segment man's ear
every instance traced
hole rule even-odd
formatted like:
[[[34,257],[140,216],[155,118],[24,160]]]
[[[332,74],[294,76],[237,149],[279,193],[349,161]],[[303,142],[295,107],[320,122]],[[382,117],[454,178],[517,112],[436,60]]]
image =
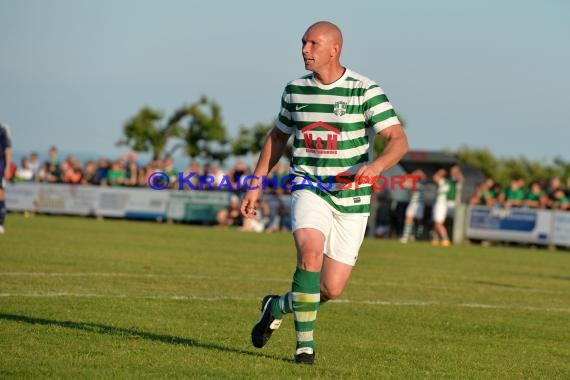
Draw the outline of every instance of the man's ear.
[[[332,48],[331,54],[330,57],[338,56],[340,48],[338,44],[335,44]]]

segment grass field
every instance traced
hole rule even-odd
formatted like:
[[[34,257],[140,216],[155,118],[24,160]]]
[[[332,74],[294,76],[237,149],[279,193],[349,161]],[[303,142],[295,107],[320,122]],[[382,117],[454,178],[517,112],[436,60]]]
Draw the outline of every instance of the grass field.
[[[320,308],[316,332],[317,362],[314,367],[293,364],[294,332],[290,315],[265,348],[259,351],[250,345],[250,328],[257,319],[260,298],[267,293],[288,291],[295,260],[290,234],[250,234],[207,227],[90,219],[10,214],[6,234],[0,237],[0,378],[264,378],[333,378],[486,378],[491,379],[570,378],[570,253],[508,248],[481,248],[476,246],[432,247],[423,243],[404,245],[392,241],[366,240],[352,278],[341,300]]]

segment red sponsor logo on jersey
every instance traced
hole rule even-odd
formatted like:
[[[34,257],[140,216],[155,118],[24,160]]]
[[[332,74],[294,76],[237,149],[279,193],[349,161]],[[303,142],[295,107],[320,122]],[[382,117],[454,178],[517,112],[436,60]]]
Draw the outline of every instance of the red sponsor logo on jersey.
[[[301,129],[303,136],[305,146],[307,153],[324,154],[337,154],[338,144],[338,137],[340,134],[340,130],[326,123],[319,121],[306,126]]]

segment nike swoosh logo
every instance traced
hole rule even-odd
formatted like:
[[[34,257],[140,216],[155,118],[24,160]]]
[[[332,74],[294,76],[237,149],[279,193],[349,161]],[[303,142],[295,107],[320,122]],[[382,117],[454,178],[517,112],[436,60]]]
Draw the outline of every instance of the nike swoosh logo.
[[[296,106],[295,110],[298,111],[306,107],[308,107],[308,105],[296,105]]]

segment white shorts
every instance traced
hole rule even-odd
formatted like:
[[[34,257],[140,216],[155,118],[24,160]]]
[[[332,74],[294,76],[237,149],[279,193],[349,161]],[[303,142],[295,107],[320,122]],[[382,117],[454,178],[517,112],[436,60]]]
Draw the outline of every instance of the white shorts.
[[[447,203],[445,202],[436,202],[433,207],[433,220],[438,223],[442,223],[445,221],[447,214]]]
[[[406,214],[405,212],[406,217],[411,217],[415,219],[423,219],[424,217],[424,203],[413,202],[409,203],[406,209]]]
[[[292,195],[291,211],[292,219],[292,228],[293,232],[298,229],[305,228],[312,228],[321,231],[325,237],[325,241],[324,254],[330,258],[342,263],[349,265],[354,266],[357,260],[360,247],[364,237],[368,219],[368,215],[357,215],[340,213],[331,206],[323,199],[309,190],[296,190]]]

